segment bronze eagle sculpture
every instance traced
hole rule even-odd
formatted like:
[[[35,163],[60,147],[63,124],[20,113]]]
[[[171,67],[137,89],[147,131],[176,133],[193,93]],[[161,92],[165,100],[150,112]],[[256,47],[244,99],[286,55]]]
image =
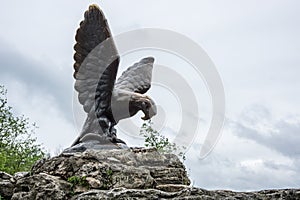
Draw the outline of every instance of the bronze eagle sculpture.
[[[74,67],[75,89],[78,93],[78,99],[84,110],[88,114],[80,134],[73,144],[72,147],[82,143],[93,142],[102,145],[111,144],[115,145],[127,143],[117,138],[114,126],[122,119],[128,118],[134,115],[141,110],[144,114],[143,120],[149,119],[157,113],[154,101],[148,96],[144,94],[150,89],[151,85],[152,70],[154,61],[153,57],[144,58],[130,66],[116,81],[116,77],[120,60],[110,29],[103,13],[97,5],[90,5],[88,10],[84,13],[84,19],[80,24],[75,37],[76,43],[74,47],[75,52],[74,57],[75,62]]]

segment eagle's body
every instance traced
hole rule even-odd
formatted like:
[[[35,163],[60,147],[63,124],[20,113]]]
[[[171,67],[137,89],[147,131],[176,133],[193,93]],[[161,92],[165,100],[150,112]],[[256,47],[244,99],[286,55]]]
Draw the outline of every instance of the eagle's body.
[[[139,110],[143,111],[145,115],[142,119],[149,119],[156,114],[156,107],[152,99],[143,94],[151,87],[151,81],[154,58],[150,57],[144,58],[123,72],[119,79],[116,82],[116,77],[120,59],[106,20],[101,10],[95,5],[91,5],[88,11],[85,12],[84,19],[80,24],[80,28],[77,31],[75,38],[77,42],[74,47],[75,51],[74,58],[75,62],[74,67],[75,89],[78,93],[79,102],[83,105],[84,110],[88,115],[80,135],[73,145],[83,142],[92,141],[120,143],[125,143],[116,137],[116,131],[113,127],[121,120],[130,117],[136,114]]]

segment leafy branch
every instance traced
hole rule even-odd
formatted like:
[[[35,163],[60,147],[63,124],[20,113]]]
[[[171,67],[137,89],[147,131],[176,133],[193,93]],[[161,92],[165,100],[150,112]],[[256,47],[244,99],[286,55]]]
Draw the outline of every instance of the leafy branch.
[[[159,151],[163,153],[173,153],[180,157],[183,161],[186,160],[185,152],[185,148],[184,146],[180,147],[174,143],[170,142],[168,138],[160,134],[158,131],[153,128],[153,123],[150,119],[142,124],[140,131],[140,136],[141,134],[144,138],[145,146],[147,147],[151,147],[155,148]]]
[[[8,173],[13,174],[19,171],[29,171],[32,165],[38,160],[45,156],[44,150],[41,145],[36,143],[37,138],[33,137],[35,129],[37,128],[36,124],[30,124],[28,119],[23,116],[14,116],[12,111],[12,107],[7,105],[7,96],[6,98],[7,91],[4,86],[0,85],[0,171],[4,171]]]

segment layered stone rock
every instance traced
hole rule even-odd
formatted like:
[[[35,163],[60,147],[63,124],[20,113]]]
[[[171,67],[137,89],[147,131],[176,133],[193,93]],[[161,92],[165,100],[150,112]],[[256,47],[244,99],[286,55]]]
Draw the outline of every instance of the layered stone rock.
[[[176,156],[171,154],[161,154],[154,149],[136,148],[130,149],[96,150],[87,150],[83,152],[64,153],[58,156],[48,159],[41,160],[34,165],[30,173],[18,173],[14,176],[4,173],[0,173],[0,195],[5,199],[81,199],[189,199],[300,199],[300,190],[293,189],[287,190],[270,190],[255,192],[210,191],[193,187],[191,186],[184,166]]]
[[[15,181],[14,177],[4,172],[0,172],[0,193],[1,197],[6,198],[11,197],[13,194],[14,185]]]

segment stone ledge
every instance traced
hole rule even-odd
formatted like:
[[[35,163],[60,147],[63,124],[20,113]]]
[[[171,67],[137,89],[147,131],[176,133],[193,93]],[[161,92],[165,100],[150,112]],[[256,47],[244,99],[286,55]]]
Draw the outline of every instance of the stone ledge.
[[[255,199],[262,200],[286,199],[293,200],[300,199],[300,189],[272,190],[267,190],[256,192],[237,192],[221,190],[215,191],[210,191],[202,189],[183,186],[182,189],[176,192],[168,192],[156,189],[144,189],[146,190],[136,189],[116,188],[108,191],[98,190],[92,190],[81,194],[72,198],[82,200],[105,199],[126,199],[135,200],[158,199],[162,200],[167,199],[173,199],[177,200],[188,199],[219,200],[239,200],[243,199],[247,200],[251,200]]]
[[[20,199],[26,200],[37,199],[108,199],[229,199],[300,199],[300,189],[272,190],[267,190],[255,192],[237,192],[221,190],[212,191],[188,186],[190,183],[184,166],[176,156],[171,154],[161,154],[154,149],[136,148],[131,149],[95,150],[89,150],[79,153],[65,153],[53,158],[41,160],[34,165],[30,173],[26,172],[15,174],[15,177],[0,171],[0,195],[6,199],[11,199],[15,200]]]

